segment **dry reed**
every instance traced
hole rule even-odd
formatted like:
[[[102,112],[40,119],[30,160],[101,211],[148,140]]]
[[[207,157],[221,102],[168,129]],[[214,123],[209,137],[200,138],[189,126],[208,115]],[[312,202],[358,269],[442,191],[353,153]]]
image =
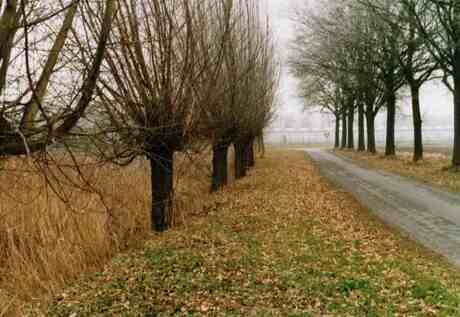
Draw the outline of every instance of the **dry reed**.
[[[99,269],[117,252],[144,240],[150,233],[150,176],[147,161],[139,159],[126,168],[107,164],[103,165],[92,164],[89,158],[79,158],[79,162],[83,162],[80,173],[69,166],[63,167],[62,162],[71,159],[59,157],[59,165],[44,166],[30,159],[14,159],[1,162],[0,179],[0,316],[20,315],[24,303],[38,302],[43,304],[63,286],[83,273]],[[175,211],[175,222],[184,222],[186,215],[199,212],[206,208],[209,182],[209,155],[180,155],[176,159],[175,172],[176,176]]]

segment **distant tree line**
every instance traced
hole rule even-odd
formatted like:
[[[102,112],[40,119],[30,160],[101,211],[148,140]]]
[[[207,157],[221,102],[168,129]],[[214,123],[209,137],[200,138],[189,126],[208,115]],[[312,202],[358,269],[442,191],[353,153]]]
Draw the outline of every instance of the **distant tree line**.
[[[358,139],[357,150],[376,153],[375,132],[375,117],[382,109],[387,110],[385,155],[394,155],[396,150],[395,143],[395,124],[398,96],[402,88],[410,89],[414,135],[414,146],[413,161],[423,160],[422,117],[420,107],[420,88],[428,81],[438,78],[451,90],[454,96],[454,139],[452,165],[455,170],[460,169],[460,0],[359,0],[329,1],[325,0],[321,10],[311,10],[305,7],[297,11],[294,18],[296,25],[296,36],[292,46],[293,52],[290,57],[290,68],[293,74],[300,79],[302,95],[307,105],[318,106],[329,111],[335,116],[336,126],[335,147],[355,148],[353,131],[355,116],[358,115]]]
[[[150,162],[152,189],[152,230],[165,231],[170,225],[169,214],[172,207],[174,153],[212,147],[212,168],[211,191],[219,190],[227,184],[228,150],[232,144],[235,150],[235,173],[237,178],[244,177],[248,168],[255,165],[254,144],[272,118],[278,79],[279,66],[275,56],[270,26],[255,0],[111,0],[97,1],[75,0],[62,1],[16,0],[6,1],[0,0],[0,156],[35,155],[46,152],[52,144],[65,144],[66,140],[79,138],[91,143],[99,156],[108,162],[124,165],[130,164],[137,156],[145,157]]]

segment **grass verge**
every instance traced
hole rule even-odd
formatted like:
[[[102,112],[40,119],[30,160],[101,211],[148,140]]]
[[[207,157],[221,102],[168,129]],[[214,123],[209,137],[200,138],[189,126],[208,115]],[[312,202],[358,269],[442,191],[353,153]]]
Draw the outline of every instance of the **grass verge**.
[[[396,156],[387,157],[379,154],[373,155],[366,152],[358,152],[352,151],[342,150],[337,152],[375,169],[380,169],[395,173],[444,188],[451,191],[460,192],[460,173],[452,171],[449,167],[451,164],[451,158],[445,153],[424,153],[424,159],[418,162],[413,162],[412,157],[412,153],[406,152],[398,152]]]
[[[396,233],[371,216],[348,194],[330,185],[323,180],[311,163],[306,161],[302,152],[271,151],[247,177],[209,199],[211,208],[204,214],[184,225],[147,241],[143,248],[116,256],[103,271],[87,275],[57,296],[47,312],[48,316],[304,316],[455,316],[460,314],[459,272],[442,259]],[[30,306],[29,316],[41,315]]]

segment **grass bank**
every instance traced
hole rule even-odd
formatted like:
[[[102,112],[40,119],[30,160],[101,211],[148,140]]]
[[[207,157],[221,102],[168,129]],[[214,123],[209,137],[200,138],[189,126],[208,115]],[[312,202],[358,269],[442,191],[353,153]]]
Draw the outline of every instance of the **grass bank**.
[[[460,192],[460,173],[451,171],[449,167],[451,164],[451,156],[443,151],[437,152],[431,151],[424,154],[424,159],[418,162],[413,162],[412,157],[412,153],[403,151],[398,152],[396,156],[386,157],[380,154],[373,155],[366,152],[359,153],[354,151],[341,150],[337,152],[369,167],[376,169],[380,169],[395,173],[444,188],[451,191]]]
[[[325,182],[311,163],[306,161],[302,152],[271,151],[244,180],[237,182],[222,192],[209,198],[209,208],[189,222],[164,234],[154,236],[141,248],[117,256],[100,272],[86,275],[59,294],[47,311],[48,316],[305,316],[454,316],[460,313],[459,272],[439,257],[403,237],[372,217],[348,194]],[[29,316],[39,316],[31,309]]]

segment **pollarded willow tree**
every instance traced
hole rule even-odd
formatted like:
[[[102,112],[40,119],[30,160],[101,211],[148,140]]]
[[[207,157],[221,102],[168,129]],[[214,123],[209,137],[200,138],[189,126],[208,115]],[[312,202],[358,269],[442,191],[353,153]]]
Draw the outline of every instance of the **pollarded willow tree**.
[[[216,57],[207,57],[206,60],[219,60],[217,73],[208,72],[204,74],[204,81],[212,87],[213,93],[208,95],[208,102],[203,104],[200,120],[200,130],[202,135],[209,140],[212,146],[213,158],[211,190],[215,191],[225,186],[228,181],[228,150],[231,144],[235,144],[244,140],[245,144],[237,145],[238,150],[235,155],[236,177],[242,177],[248,165],[254,165],[253,141],[255,136],[261,135],[270,118],[274,101],[273,94],[276,89],[277,68],[274,57],[269,25],[261,22],[260,11],[256,1],[235,1],[230,17],[227,21],[229,26],[225,29],[221,22],[212,31],[224,32],[225,38],[223,45],[211,51]],[[207,92],[202,90],[196,93]]]
[[[198,135],[203,139],[205,143],[210,142],[212,149],[212,164],[211,191],[216,191],[228,183],[228,149],[231,143],[234,129],[230,119],[237,110],[232,108],[233,105],[226,103],[226,97],[229,91],[228,85],[230,84],[229,75],[232,70],[228,69],[225,62],[231,52],[229,43],[235,35],[239,20],[235,12],[243,9],[232,1],[222,2],[222,6],[217,7],[218,11],[214,19],[207,19],[203,17],[202,21],[207,21],[210,23],[204,28],[208,34],[207,38],[211,38],[210,42],[201,40],[200,44],[202,48],[202,57],[199,61],[204,69],[208,68],[208,70],[202,73],[200,84],[194,86],[196,95],[201,95],[203,99],[207,98],[207,102],[199,104],[200,110],[200,121],[198,127]],[[211,60],[215,66],[212,71],[206,66]]]
[[[163,231],[169,228],[174,188],[173,183],[174,153],[186,151],[192,145],[210,139],[213,145],[233,143],[255,125],[259,126],[257,119],[265,114],[258,110],[264,102],[269,109],[272,104],[265,80],[267,38],[257,35],[259,28],[252,29],[258,11],[254,1],[246,0],[192,1],[188,0],[148,1],[131,0],[122,2],[115,19],[112,34],[112,41],[107,53],[95,103],[100,111],[93,114],[98,124],[96,136],[103,136],[95,142],[104,156],[119,164],[128,164],[140,155],[146,157],[150,163],[152,194],[151,222],[152,230]],[[242,117],[251,124],[243,127],[238,125]],[[248,120],[246,113],[258,112]],[[235,97],[232,104],[227,101]],[[95,30],[90,28],[90,33],[94,34]],[[257,94],[251,91],[258,88]],[[235,50],[233,43],[239,45]]]
[[[112,44],[107,53],[105,66],[98,90],[105,132],[110,156],[123,163],[131,161],[138,156],[146,156],[150,163],[152,191],[152,205],[151,220],[152,230],[165,231],[170,223],[169,218],[173,197],[173,178],[174,154],[185,149],[196,128],[201,107],[207,102],[208,93],[197,94],[196,91],[203,89],[210,93],[212,87],[204,85],[201,78],[205,72],[214,72],[216,59],[203,62],[202,50],[214,45],[221,46],[218,41],[224,41],[225,30],[221,33],[222,38],[209,38],[207,30],[208,22],[201,20],[214,18],[209,10],[213,10],[218,6],[227,11],[228,1],[223,0],[215,4],[209,1],[144,1],[133,0],[123,2],[117,13],[113,29]],[[229,24],[223,21],[224,26]]]
[[[278,84],[279,65],[274,54],[274,49],[269,27],[259,22],[257,10],[252,10],[253,19],[241,35],[240,39],[236,43],[237,58],[230,62],[240,66],[242,76],[239,85],[234,88],[234,93],[230,102],[237,106],[237,110],[232,118],[235,133],[233,139],[235,154],[235,178],[241,178],[246,176],[247,169],[255,165],[254,150],[254,141],[263,134],[263,130],[269,123],[272,117],[275,103]]]
[[[77,0],[72,1],[52,2],[28,0],[20,1],[0,1],[0,155],[15,155],[30,154],[37,151],[44,151],[50,143],[62,141],[84,115],[90,105],[105,52],[117,4],[117,0],[108,0],[98,3],[89,3]],[[97,36],[88,39],[80,30],[89,24],[93,24]],[[79,56],[83,48],[91,54],[84,61]],[[77,37],[81,37],[79,47],[72,46]]]

